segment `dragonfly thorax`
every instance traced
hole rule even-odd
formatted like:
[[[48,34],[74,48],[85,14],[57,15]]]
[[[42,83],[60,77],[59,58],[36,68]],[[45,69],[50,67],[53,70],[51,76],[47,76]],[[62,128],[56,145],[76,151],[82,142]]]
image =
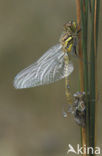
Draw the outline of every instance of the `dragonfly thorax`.
[[[73,36],[69,33],[68,32],[66,33],[62,36],[61,35],[60,42],[62,44],[63,50],[64,52],[68,52],[68,53],[72,51],[73,43]]]

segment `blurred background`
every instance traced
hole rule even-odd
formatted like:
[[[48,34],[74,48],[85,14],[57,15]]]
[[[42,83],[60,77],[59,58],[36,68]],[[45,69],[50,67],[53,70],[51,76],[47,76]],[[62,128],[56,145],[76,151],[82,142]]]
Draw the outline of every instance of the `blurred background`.
[[[80,143],[80,127],[76,124],[71,116],[68,116],[68,118],[64,118],[62,113],[63,111],[63,105],[67,103],[65,95],[64,84],[64,80],[59,81],[53,84],[48,85],[29,89],[21,90],[16,90],[13,86],[13,80],[16,74],[21,70],[29,65],[35,61],[49,48],[57,43],[61,34],[63,30],[63,24],[70,20],[76,20],[76,11],[75,0],[68,1],[56,0],[52,1],[46,0],[43,1],[39,0],[8,0],[0,0],[0,72],[1,70],[0,79],[0,156],[5,156],[67,156],[68,145],[70,142],[76,149],[76,144]],[[101,41],[102,37],[101,28],[100,30],[99,36],[98,71],[98,93],[99,98],[97,112],[97,145],[100,146],[102,145],[102,137],[101,133],[102,129],[102,122],[100,122],[100,118],[102,118],[102,96],[102,83],[101,79],[102,73],[102,55],[101,51],[102,47]],[[76,92],[79,88],[78,59],[74,59],[74,64],[75,68],[74,72],[70,75],[70,84],[72,89],[72,93]],[[102,18],[100,18],[100,29],[102,26]]]

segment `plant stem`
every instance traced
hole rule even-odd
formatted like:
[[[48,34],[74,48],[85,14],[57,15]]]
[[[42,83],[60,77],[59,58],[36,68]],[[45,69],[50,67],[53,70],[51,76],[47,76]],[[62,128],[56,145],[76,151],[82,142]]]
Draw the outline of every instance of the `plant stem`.
[[[95,0],[93,0],[92,12],[92,16],[91,31],[92,29],[91,34],[91,45],[90,60],[90,64],[91,62],[90,67],[90,146],[94,148],[95,148],[96,134],[96,110],[97,94],[97,47],[98,41],[97,43],[98,37],[98,31],[99,15],[99,6],[100,0],[99,1]],[[93,155],[92,153],[91,155]]]
[[[92,12],[92,16],[91,31],[91,45],[90,60],[90,146],[94,148],[94,143],[95,127],[95,123],[94,125],[95,121],[95,53],[94,38],[94,14],[95,4],[95,0],[93,0]]]
[[[81,39],[81,33],[79,33],[79,37],[78,35],[79,39],[79,44],[78,42],[79,51],[79,55],[80,59],[79,63],[80,73],[80,89],[82,93],[84,90],[84,86],[83,71],[83,58],[82,54]],[[77,23],[79,28],[77,29],[80,29],[81,19],[80,4],[80,0],[76,0],[76,7],[77,19]],[[83,128],[81,130],[81,136],[82,140],[81,138],[82,142],[82,146],[83,148],[85,144],[86,146],[86,130],[87,129]],[[83,154],[83,156],[86,156],[86,154]]]
[[[89,89],[88,74],[88,61],[87,46],[87,33],[88,17],[88,1],[86,0],[87,1],[83,0],[80,0],[81,15],[82,27],[82,43],[83,59],[83,63],[84,79],[84,90],[86,94],[86,136],[87,134],[86,138],[87,146],[89,146]]]
[[[98,38],[99,12],[100,0],[80,0],[76,0],[77,14],[77,22],[79,26],[81,22],[81,28],[82,32],[79,36],[79,38],[81,38],[79,42],[79,48],[80,66],[80,81],[81,91],[83,91],[84,90],[86,94],[86,129],[83,129],[82,127],[82,145],[86,144],[87,147],[92,147],[94,150],[95,146],[95,142],[96,138],[95,132],[96,134],[96,124],[95,120],[96,116],[96,111],[95,107],[97,98],[97,56]],[[90,4],[90,13],[92,14],[89,14],[91,17],[91,31],[88,31],[91,32],[91,44],[89,44],[90,48],[91,48],[90,53],[90,69],[89,71],[88,60],[88,52],[87,43],[88,33],[87,34],[88,27],[88,4]],[[90,156],[93,156],[94,154],[90,152]],[[81,39],[82,41],[82,49],[81,46]],[[89,94],[90,92],[90,96],[89,98]],[[82,155],[84,156],[88,155],[86,154],[87,155]],[[89,76],[90,73],[90,78]],[[90,88],[89,86],[90,83]]]

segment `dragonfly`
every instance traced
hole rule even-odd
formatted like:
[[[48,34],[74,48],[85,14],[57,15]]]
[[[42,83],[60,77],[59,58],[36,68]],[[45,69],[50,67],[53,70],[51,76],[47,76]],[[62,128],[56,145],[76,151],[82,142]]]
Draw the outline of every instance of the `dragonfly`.
[[[70,53],[77,55],[77,51],[78,35],[79,32],[77,23],[74,21],[70,21],[66,23],[65,22],[63,32],[59,40],[59,43],[55,45],[49,49],[35,62],[17,74],[17,75],[14,79],[14,87],[17,89],[29,88],[47,84],[49,84],[67,77],[73,72],[74,68],[73,64],[70,59],[69,56]],[[67,81],[66,79],[66,83],[67,85]]]

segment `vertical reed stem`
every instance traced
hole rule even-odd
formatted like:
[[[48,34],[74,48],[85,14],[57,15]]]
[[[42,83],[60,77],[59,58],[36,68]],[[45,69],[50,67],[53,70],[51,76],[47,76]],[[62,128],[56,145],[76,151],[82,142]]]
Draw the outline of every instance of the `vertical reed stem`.
[[[90,61],[90,146],[94,148],[95,150],[96,138],[96,112],[97,96],[97,52],[98,36],[98,31],[99,15],[99,8],[100,0],[99,1],[97,0],[93,0],[92,12],[92,16],[91,31],[91,44]],[[90,153],[91,156],[94,156],[92,155],[94,154]]]
[[[79,63],[80,73],[80,89],[82,93],[84,90],[84,84],[83,69],[83,58],[82,54],[81,39],[81,32],[79,35],[79,46],[78,44],[79,50],[79,55],[80,59]],[[76,7],[77,19],[78,29],[80,29],[81,19],[80,4],[80,0],[76,0]],[[86,146],[86,130],[87,129],[83,128],[81,130],[81,136],[82,140],[81,138],[82,142],[82,146],[83,148],[85,144]],[[86,156],[86,154],[83,154],[83,156]]]
[[[79,26],[81,24],[82,33],[79,36],[80,39],[81,37],[79,44],[79,48],[80,66],[80,81],[81,91],[85,91],[86,95],[86,129],[82,128],[82,145],[83,147],[86,143],[86,147],[91,147],[94,149],[95,149],[96,129],[96,124],[95,119],[96,109],[97,91],[97,54],[98,36],[98,30],[99,16],[99,12],[100,0],[80,0],[76,0],[77,16],[77,22]],[[91,29],[89,32],[91,31],[91,42],[89,45],[91,49],[90,52],[90,69],[89,71],[88,60],[88,54],[87,41],[88,35],[87,30],[89,29],[88,24],[88,15],[91,15]],[[89,7],[91,14],[88,14],[88,7]],[[94,156],[94,153],[90,152],[90,156]],[[83,156],[85,156],[88,154],[83,154]],[[81,46],[81,40],[82,42],[82,49]],[[89,86],[90,83],[90,88]],[[92,1],[92,5],[91,3]],[[90,74],[90,78],[89,76]]]
[[[88,58],[87,43],[87,31],[88,25],[87,27],[88,23],[88,0],[80,0],[81,17],[82,35],[82,44],[83,60],[83,65],[84,81],[84,90],[86,94],[86,145],[89,146],[89,87],[88,74],[89,70],[88,72]]]

